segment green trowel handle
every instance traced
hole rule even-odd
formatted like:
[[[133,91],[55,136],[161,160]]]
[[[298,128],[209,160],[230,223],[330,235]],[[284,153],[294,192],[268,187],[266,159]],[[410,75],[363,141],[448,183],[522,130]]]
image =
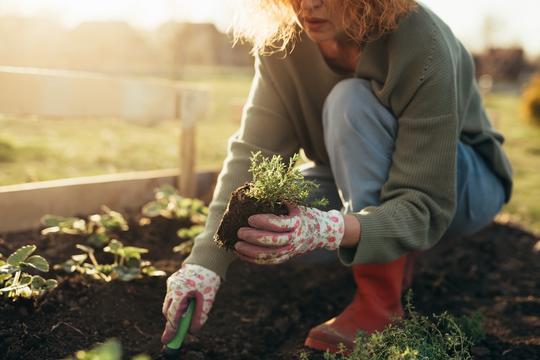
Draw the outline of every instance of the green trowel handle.
[[[173,340],[166,345],[163,350],[164,357],[167,359],[176,359],[180,352],[180,347],[190,326],[195,306],[195,299],[192,298],[188,299],[186,308],[183,313],[178,329],[177,333]]]

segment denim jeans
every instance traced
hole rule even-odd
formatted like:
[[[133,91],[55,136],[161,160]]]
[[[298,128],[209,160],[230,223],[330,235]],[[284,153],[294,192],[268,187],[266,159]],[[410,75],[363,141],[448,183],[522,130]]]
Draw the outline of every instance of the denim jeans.
[[[321,186],[311,195],[315,198],[326,197],[331,201],[327,209],[341,209],[343,214],[357,212],[366,207],[379,205],[380,192],[383,185],[387,181],[398,130],[397,120],[389,110],[382,105],[374,95],[369,81],[361,79],[346,79],[337,84],[326,99],[323,110],[323,119],[325,134],[325,143],[330,159],[331,167],[309,164],[302,166],[302,172],[307,180],[315,180]],[[488,224],[500,210],[504,202],[504,190],[500,180],[471,146],[459,141],[457,149],[457,211],[444,236],[459,236],[473,233]],[[313,254],[312,259],[331,256],[318,252]],[[309,257],[302,262],[310,262]]]

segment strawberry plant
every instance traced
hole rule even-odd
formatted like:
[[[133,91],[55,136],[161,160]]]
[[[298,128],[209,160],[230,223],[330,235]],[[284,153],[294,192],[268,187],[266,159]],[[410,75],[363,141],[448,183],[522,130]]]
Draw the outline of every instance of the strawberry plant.
[[[173,186],[166,184],[155,190],[155,196],[156,200],[150,202],[143,206],[141,212],[148,217],[156,217],[161,216],[165,218],[181,222],[189,222],[190,227],[181,227],[177,232],[177,236],[184,240],[181,244],[173,248],[173,251],[183,254],[189,253],[194,241],[194,238],[203,231],[208,213],[208,209],[201,200],[182,197]]]
[[[42,235],[61,234],[69,234],[87,236],[87,243],[92,246],[97,248],[101,248],[108,244],[114,231],[124,231],[128,230],[128,225],[122,214],[111,210],[107,206],[102,206],[102,210],[106,213],[102,215],[98,214],[90,215],[88,223],[82,219],[74,217],[64,217],[56,215],[45,215],[40,219],[43,225],[48,227],[42,230]]]
[[[150,262],[141,260],[141,254],[149,252],[147,249],[129,246],[124,246],[120,241],[113,239],[103,251],[114,255],[114,262],[111,264],[99,264],[95,256],[95,250],[91,247],[79,244],[75,246],[85,253],[74,255],[64,263],[55,265],[54,269],[61,269],[68,273],[72,273],[76,271],[82,274],[84,279],[94,279],[109,282],[114,279],[118,279],[122,281],[130,281],[142,275],[153,276],[166,276],[165,272],[155,269]],[[90,262],[86,261],[90,258]]]
[[[38,275],[30,275],[25,271],[32,269],[44,272],[49,272],[49,264],[44,258],[38,255],[31,255],[36,249],[36,245],[28,245],[20,248],[8,257],[5,261],[0,253],[0,293],[15,300],[19,297],[28,298],[36,297],[42,293],[57,286],[57,281],[53,279],[45,279]]]

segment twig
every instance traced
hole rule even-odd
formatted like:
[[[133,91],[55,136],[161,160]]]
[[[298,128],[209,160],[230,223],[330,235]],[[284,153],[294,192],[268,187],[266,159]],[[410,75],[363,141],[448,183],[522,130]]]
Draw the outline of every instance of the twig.
[[[65,322],[59,322],[51,328],[50,332],[51,332],[56,329],[59,325],[63,324],[71,328],[79,333],[83,336],[86,337],[83,333],[83,332],[69,324]]]
[[[139,333],[147,338],[151,337],[149,335],[144,333],[137,325],[138,324],[134,324],[134,327]]]

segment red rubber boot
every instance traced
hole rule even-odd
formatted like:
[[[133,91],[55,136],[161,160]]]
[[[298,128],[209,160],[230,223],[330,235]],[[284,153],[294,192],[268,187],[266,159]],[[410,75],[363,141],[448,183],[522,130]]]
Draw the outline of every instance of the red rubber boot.
[[[339,352],[339,343],[344,344],[347,349],[352,350],[358,329],[370,333],[376,331],[382,331],[386,325],[390,324],[390,318],[404,316],[401,300],[404,267],[407,257],[404,256],[390,263],[353,265],[354,277],[358,288],[352,303],[338,316],[312,329],[305,342],[305,346],[320,350],[328,350],[332,353]]]
[[[402,286],[402,292],[405,293],[410,287],[411,289],[412,284],[414,264],[417,257],[421,255],[423,253],[420,251],[411,251],[405,256],[407,257],[405,265],[403,281]]]

